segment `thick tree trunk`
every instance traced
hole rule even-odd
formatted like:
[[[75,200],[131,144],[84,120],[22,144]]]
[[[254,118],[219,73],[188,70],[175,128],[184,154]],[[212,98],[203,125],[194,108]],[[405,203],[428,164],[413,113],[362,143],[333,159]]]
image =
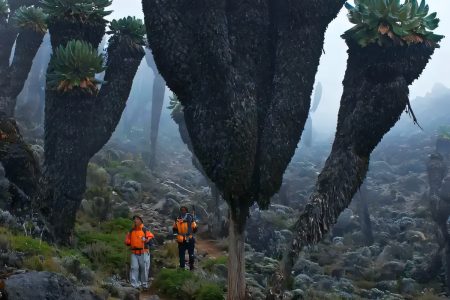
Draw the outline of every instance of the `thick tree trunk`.
[[[437,228],[437,239],[439,244],[439,248],[428,269],[424,276],[418,279],[425,281],[433,279],[443,267],[445,272],[445,283],[448,291],[450,294],[450,238],[449,229],[447,225],[448,219],[450,216],[450,180],[448,176],[448,167],[446,161],[441,153],[433,153],[430,157],[427,163],[427,168],[429,184],[429,194],[431,214]],[[442,152],[442,148],[437,145],[436,149]],[[448,154],[444,149],[444,155]],[[418,272],[421,274],[424,272]]]
[[[367,201],[367,187],[364,185],[362,185],[359,192],[355,197],[357,209],[357,213],[358,215],[361,228],[361,232],[363,233],[364,239],[366,246],[371,246],[374,242],[374,240],[372,228],[372,224],[370,218],[370,214]]]
[[[0,110],[6,115],[10,117],[14,115],[14,111],[16,104],[16,99],[23,87],[30,71],[32,66],[33,60],[42,42],[45,33],[37,32],[29,30],[22,30],[17,38],[14,57],[11,65],[8,69],[8,71],[3,80],[0,80]]]
[[[161,116],[164,100],[165,89],[166,85],[164,80],[160,74],[156,72],[154,81],[153,85],[152,108],[151,116],[150,143],[150,148],[151,146],[150,152],[149,165],[152,170],[155,166],[156,156],[157,142],[160,122]]]
[[[296,233],[285,259],[284,274],[276,274],[275,282],[284,282],[290,275],[290,270],[297,255],[305,245],[317,243],[337,220],[338,216],[348,205],[365,178],[367,172],[370,154],[382,138],[397,121],[408,104],[408,86],[420,76],[434,50],[423,44],[404,46],[381,47],[373,44],[363,48],[349,41],[349,55],[345,77],[343,82],[344,88],[339,112],[337,130],[331,153],[326,162],[316,184],[315,190],[311,196],[309,201],[294,227]],[[278,295],[283,284],[275,284],[274,293]]]
[[[246,215],[244,216],[231,210],[229,220],[228,253],[228,287],[227,300],[246,300],[245,268],[245,231]]]
[[[46,188],[42,201],[41,209],[48,222],[55,241],[62,244],[69,244],[76,214],[86,187],[86,174],[88,162],[92,156],[100,150],[109,139],[116,128],[126,104],[132,85],[133,79],[144,54],[143,50],[132,54],[117,48],[108,52],[108,66],[105,76],[106,83],[102,87],[98,95],[89,95],[79,89],[63,94],[53,90],[47,90],[45,121],[45,155],[44,184]]]
[[[40,170],[39,165],[32,151],[24,141],[21,135],[14,119],[8,118],[0,115],[0,160],[5,170],[5,176],[14,186],[16,190],[20,189],[27,197],[13,197],[13,202],[7,205],[6,209],[16,216],[23,216],[29,214],[32,208],[32,204],[31,200],[37,195],[39,190],[38,179],[40,176]],[[20,200],[20,202],[15,202]]]

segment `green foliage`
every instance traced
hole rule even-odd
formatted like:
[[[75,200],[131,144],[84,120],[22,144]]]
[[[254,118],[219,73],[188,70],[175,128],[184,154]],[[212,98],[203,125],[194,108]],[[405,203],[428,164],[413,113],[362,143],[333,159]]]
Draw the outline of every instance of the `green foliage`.
[[[216,265],[223,264],[221,265],[226,265],[227,263],[228,258],[225,256],[219,256],[221,257],[207,259],[202,262],[202,267],[206,270],[211,271],[209,272],[213,271],[213,267]]]
[[[2,19],[6,19],[9,13],[9,8],[8,4],[6,0],[0,0],[0,18]]]
[[[186,281],[194,279],[194,274],[189,271],[178,269],[162,269],[155,278],[154,285],[160,292],[167,296],[171,299],[189,299],[188,295],[182,290],[182,288]]]
[[[119,218],[110,221],[93,224],[96,226],[90,226],[86,224],[76,226],[75,235],[77,238],[77,247],[83,249],[83,254],[87,256],[92,263],[93,267],[101,269],[107,272],[120,274],[124,271],[124,267],[129,258],[130,251],[124,244],[125,235],[132,227],[132,220]]]
[[[216,284],[210,283],[205,283],[207,284],[202,284],[196,294],[195,300],[219,300],[224,299],[223,293],[223,289]]]
[[[445,139],[449,139],[450,141],[450,125],[445,125],[447,126],[440,126],[439,129],[439,137]]]
[[[112,0],[41,0],[40,6],[45,10],[43,11],[53,18],[58,18],[70,22],[93,23],[99,23],[104,24],[108,22],[104,18],[113,12],[105,9],[112,4]]]
[[[142,48],[145,44],[145,38],[146,30],[142,20],[138,19],[134,17],[128,17],[117,20],[113,20],[110,24],[109,29],[110,30],[105,33],[109,34],[113,34],[109,41],[110,47],[114,48],[119,47],[123,47],[132,53],[138,51],[142,51]]]
[[[91,94],[98,92],[97,84],[101,82],[95,78],[95,74],[103,72],[105,69],[103,65],[103,56],[98,54],[96,49],[93,48],[89,43],[82,41],[72,40],[64,47],[60,45],[52,56],[49,67],[51,70],[48,75],[48,83],[50,87],[61,92],[66,92],[74,89],[75,88],[79,88]]]
[[[54,258],[35,255],[28,257],[24,260],[24,262],[23,266],[26,268],[30,270],[41,271],[45,271],[61,273],[62,269],[60,265],[56,262]]]
[[[47,30],[46,19],[47,21],[47,15],[43,12],[42,8],[32,6],[28,7],[23,6],[16,10],[13,17],[13,21],[16,26],[21,29],[26,29],[41,33],[45,33]]]
[[[162,269],[155,278],[154,285],[161,293],[171,299],[190,300],[217,300],[224,299],[223,292],[223,288],[217,284],[198,277],[189,271],[178,269]]]
[[[431,32],[438,27],[439,21],[435,13],[428,14],[429,10],[429,6],[422,0],[419,5],[418,0],[405,0],[403,4],[400,0],[355,0],[355,7],[346,2],[349,21],[356,25],[343,34],[344,39],[353,39],[362,47],[375,43],[382,45],[387,40],[391,40],[398,44],[404,44],[425,43],[430,46],[434,47],[438,47],[437,43],[444,37]]]
[[[178,95],[173,94],[170,98],[169,106],[167,108],[172,111],[171,114],[172,119],[177,123],[179,122],[180,118],[184,117],[183,116],[183,107],[177,96]]]

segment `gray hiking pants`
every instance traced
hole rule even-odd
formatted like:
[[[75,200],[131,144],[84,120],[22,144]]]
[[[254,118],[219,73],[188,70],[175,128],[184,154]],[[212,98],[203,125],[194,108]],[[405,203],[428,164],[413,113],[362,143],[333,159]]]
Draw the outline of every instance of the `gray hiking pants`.
[[[131,254],[130,277],[130,282],[133,287],[137,288],[141,287],[148,288],[148,277],[150,265],[150,253],[144,253],[140,255],[135,254]]]

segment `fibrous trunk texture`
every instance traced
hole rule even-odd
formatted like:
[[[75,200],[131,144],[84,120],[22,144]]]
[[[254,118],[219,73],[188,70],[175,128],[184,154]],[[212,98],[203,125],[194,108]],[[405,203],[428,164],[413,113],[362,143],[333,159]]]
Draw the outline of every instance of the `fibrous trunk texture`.
[[[331,152],[319,177],[312,195],[303,212],[294,227],[295,235],[284,265],[284,274],[277,274],[279,283],[289,275],[293,261],[303,246],[319,242],[335,223],[340,213],[347,207],[366,176],[370,155],[382,138],[398,120],[409,102],[408,95],[408,86],[419,77],[433,53],[434,49],[422,44],[406,46],[392,46],[381,47],[375,44],[362,48],[352,42],[347,42],[349,46],[347,68],[343,82],[344,88],[338,118],[337,130]]]
[[[361,231],[363,234],[365,244],[368,246],[372,245],[374,242],[371,219],[370,218],[370,214],[368,206],[367,197],[367,189],[366,185],[362,185],[358,194],[355,196],[357,211],[361,228]]]
[[[417,279],[421,282],[426,282],[438,275],[443,267],[445,272],[445,282],[448,292],[450,292],[450,236],[447,223],[450,216],[450,178],[448,175],[448,168],[447,163],[442,154],[437,152],[431,155],[427,163],[427,167],[429,183],[429,194],[431,214],[437,228],[437,237],[439,248],[433,258],[429,267],[425,272],[420,272],[424,274]],[[442,150],[438,146],[437,150]]]
[[[10,191],[12,195],[10,203],[4,203],[2,209],[6,209],[16,216],[21,217],[29,215],[32,209],[32,200],[37,194],[39,190],[38,179],[40,175],[40,171],[39,164],[32,151],[23,139],[21,135],[14,119],[2,117],[0,120],[0,161],[4,168],[6,177],[10,182]]]
[[[91,95],[79,89],[75,89],[66,93],[62,93],[47,88],[45,114],[45,155],[43,185],[45,189],[41,202],[41,210],[46,218],[53,239],[62,244],[69,244],[75,221],[75,217],[85,191],[87,166],[90,159],[109,140],[119,121],[129,95],[135,74],[144,54],[143,50],[134,53],[130,53],[120,47],[114,47],[113,51],[108,51],[108,60],[105,78],[106,83],[102,87],[98,95]],[[97,46],[101,40],[99,34],[93,42]],[[52,42],[64,40],[61,38],[53,37]],[[71,39],[65,38],[66,43]]]
[[[33,60],[42,42],[45,33],[41,32],[37,32],[30,30],[22,30],[17,37],[14,56],[11,64],[0,79],[0,112],[8,117],[12,117],[14,114],[14,110],[16,106],[16,99],[23,87],[30,71],[32,66]]]
[[[150,46],[159,69],[171,90],[175,92],[184,106],[186,124],[190,134],[194,151],[209,178],[215,183],[221,192],[252,202],[259,199],[261,206],[267,206],[267,200],[279,189],[283,173],[293,154],[300,137],[309,109],[311,92],[322,49],[325,30],[330,21],[335,17],[344,1],[318,1],[312,2],[284,1],[197,1],[193,3],[181,0],[169,1],[143,0],[143,5]]]
[[[325,30],[345,2],[340,0],[298,1],[250,0],[202,0],[193,2],[185,0],[143,0],[143,8],[149,41],[155,61],[169,88],[177,95],[184,107],[184,117],[194,153],[206,174],[217,187],[230,206],[231,215],[234,209],[247,208],[256,201],[262,209],[268,207],[270,197],[279,190],[284,172],[293,155],[300,138],[310,107],[310,97],[323,45]],[[233,283],[233,277],[243,278],[243,274],[237,274],[229,271],[229,282]],[[243,294],[241,289],[230,293]]]
[[[229,221],[228,251],[228,274],[232,274],[232,276],[228,276],[228,287],[227,300],[246,300],[245,269],[245,221],[248,213],[239,211],[238,213],[230,212]]]
[[[166,87],[165,82],[161,75],[157,72],[155,72],[155,78],[153,84],[152,109],[151,115],[150,144],[151,149],[150,150],[150,156],[149,165],[152,170],[155,166],[156,160],[157,138],[158,140],[159,127],[164,100],[165,88]]]

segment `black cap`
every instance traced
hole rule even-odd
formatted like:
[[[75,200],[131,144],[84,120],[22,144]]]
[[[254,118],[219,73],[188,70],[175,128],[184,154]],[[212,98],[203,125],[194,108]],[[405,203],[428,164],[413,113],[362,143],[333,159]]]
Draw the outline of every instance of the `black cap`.
[[[138,215],[134,215],[132,218],[133,221],[136,217],[137,218],[140,219],[140,220],[143,224],[143,220],[142,217]]]

